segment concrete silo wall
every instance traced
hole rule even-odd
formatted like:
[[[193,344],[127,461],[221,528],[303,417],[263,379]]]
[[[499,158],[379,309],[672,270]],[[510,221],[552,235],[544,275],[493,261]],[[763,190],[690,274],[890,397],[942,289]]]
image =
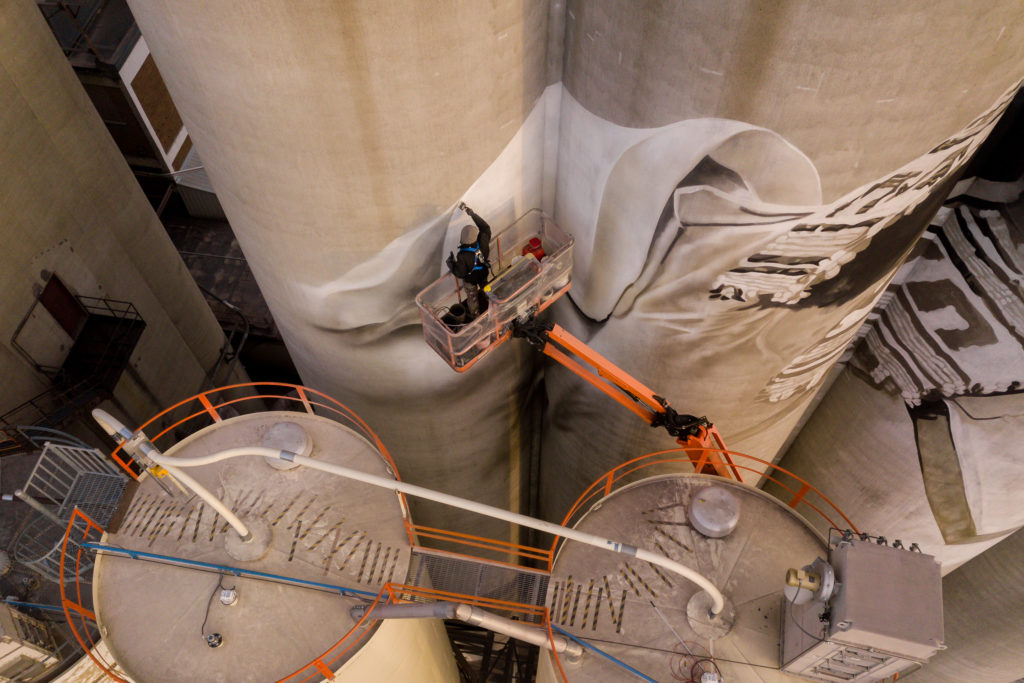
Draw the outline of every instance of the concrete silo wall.
[[[945,209],[929,229],[916,258],[889,293],[844,370],[780,463],[833,493],[840,506],[855,514],[856,523],[883,535],[916,542],[940,559],[946,573],[1024,525],[1018,494],[1024,475],[1017,453],[1024,422],[1024,345],[1024,297],[1018,277],[1024,266],[1024,235],[1019,226],[1019,210],[976,208],[963,204]]]
[[[833,366],[944,199],[965,163],[990,132],[1024,73],[1024,53],[1011,37],[1019,9],[1004,3],[985,13],[951,4],[914,3],[893,8],[797,2],[656,6],[643,11],[619,3],[569,3],[555,217],[577,237],[577,276],[569,303],[557,310],[560,322],[688,413],[710,416],[732,448],[770,460],[777,458]],[[546,516],[559,517],[580,488],[625,458],[672,445],[669,437],[651,430],[557,366],[547,373],[549,404],[544,431],[541,498]]]
[[[829,370],[992,125],[1024,71],[1024,44],[1014,2],[980,10],[955,3],[914,2],[897,7],[813,2],[647,5],[606,2],[392,5],[257,2],[239,6],[194,1],[130,3],[305,381],[350,403],[383,436],[407,479],[515,508],[523,470],[522,407],[535,365],[534,351],[511,344],[460,377],[449,371],[422,342],[411,299],[442,270],[443,257],[457,242],[449,221],[454,203],[462,197],[497,227],[539,205],[578,239],[574,289],[553,317],[687,412],[710,415],[733,447],[771,460],[788,439]],[[559,368],[548,371],[540,485],[543,514],[559,518],[583,485],[624,458],[672,444]]]
[[[458,242],[447,229],[452,207],[462,197],[497,227],[541,203],[545,152],[545,102],[548,6],[542,2],[484,3],[248,3],[244,5],[200,2],[130,2],[304,382],[349,403],[383,437],[406,479],[453,492],[467,492],[495,504],[517,506],[520,407],[533,363],[530,355],[509,348],[465,376],[455,374],[423,343],[413,297],[442,273],[444,257]],[[466,520],[461,529],[473,529],[476,520]]]
[[[945,615],[945,638],[949,649],[937,654],[914,680],[948,683],[966,680],[989,681],[1017,681],[1024,670],[1024,651],[1020,646],[1020,635],[1024,630],[1024,592],[1019,590],[1024,580],[1024,532],[1017,532],[998,545],[943,578],[943,595]]]
[[[0,413],[7,412],[53,385],[14,345],[21,346],[34,362],[59,366],[68,355],[73,339],[36,300],[51,275],[58,277],[72,295],[131,302],[147,324],[113,393],[127,420],[137,425],[163,408],[205,388],[206,375],[216,364],[225,336],[207,304],[39,12],[35,4],[18,2],[5,5],[0,15],[0,127],[3,167],[0,189],[0,351]],[[67,394],[57,403],[53,397],[36,398],[41,411],[67,412]],[[11,417],[18,424],[33,423],[43,415],[26,410]],[[231,381],[245,381],[240,371]]]

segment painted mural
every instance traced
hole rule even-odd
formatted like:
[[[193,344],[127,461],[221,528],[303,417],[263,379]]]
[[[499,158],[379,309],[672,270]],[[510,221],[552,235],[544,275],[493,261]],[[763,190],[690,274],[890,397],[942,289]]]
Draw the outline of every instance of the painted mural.
[[[906,279],[892,291],[892,297],[858,347],[850,365],[880,391],[902,398],[913,426],[923,482],[934,517],[945,543],[972,543],[1005,535],[1024,523],[1016,493],[1024,483],[1024,465],[1018,456],[1019,435],[1024,428],[1024,233],[1005,210],[959,205],[945,211],[941,219],[929,227],[927,244]]]
[[[817,174],[806,156],[774,132],[732,121],[701,119],[650,130],[625,130],[600,121],[574,103],[563,103],[562,135],[568,148],[579,150],[572,136],[585,136],[592,154],[560,163],[556,215],[577,237],[578,264],[571,306],[559,308],[560,321],[674,403],[681,411],[707,415],[718,425],[730,447],[767,459],[775,459],[833,366],[847,348],[948,193],[959,172],[984,139],[1017,90],[1016,84],[963,130],[897,170],[834,201],[822,204]],[[578,479],[580,488],[626,457],[670,446],[671,440],[590,397],[584,399],[585,386],[558,367],[548,372],[549,405],[544,437],[544,477]],[[600,196],[584,191],[577,171],[583,168],[604,188]],[[595,172],[595,158],[607,166]]]

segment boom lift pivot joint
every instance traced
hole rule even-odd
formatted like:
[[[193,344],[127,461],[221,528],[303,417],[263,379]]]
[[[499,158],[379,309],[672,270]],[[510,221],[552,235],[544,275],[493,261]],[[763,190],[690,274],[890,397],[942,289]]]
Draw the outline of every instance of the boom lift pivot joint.
[[[707,429],[713,426],[706,416],[697,417],[692,415],[679,413],[669,405],[667,400],[660,396],[654,395],[655,399],[661,404],[663,411],[655,414],[650,424],[651,427],[664,427],[670,435],[680,440],[684,440],[689,436],[700,437],[702,433],[701,428]]]
[[[535,347],[542,350],[546,346],[549,341],[549,334],[553,329],[553,324],[541,322],[534,317],[535,313],[532,310],[525,315],[513,321],[512,330],[512,336],[518,338],[522,338]]]

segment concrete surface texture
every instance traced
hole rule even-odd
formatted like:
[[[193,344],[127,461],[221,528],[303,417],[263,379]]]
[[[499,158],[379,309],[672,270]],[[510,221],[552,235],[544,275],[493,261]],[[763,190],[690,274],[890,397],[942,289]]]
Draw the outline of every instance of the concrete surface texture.
[[[573,0],[567,3],[564,83],[585,108],[608,121],[634,128],[660,126],[687,119],[712,116],[743,121],[775,131],[805,152],[821,174],[824,200],[830,201],[899,167],[938,142],[954,134],[1019,78],[1024,49],[1016,38],[1022,11],[1018,3],[998,2],[979,7],[950,0],[939,2],[916,0],[899,4],[748,0],[719,3],[656,3],[640,11],[626,2]]]
[[[781,590],[787,568],[804,566],[826,553],[825,540],[787,506],[761,492],[703,475],[670,475],[647,479],[606,496],[574,526],[579,530],[599,533],[662,554],[696,569],[722,591],[729,606],[735,608],[735,622],[730,632],[714,640],[713,649],[725,681],[769,682],[799,680],[771,669],[778,667],[780,628],[785,617]],[[696,631],[686,615],[690,599],[703,591],[693,583],[643,562],[578,543],[562,546],[552,572],[547,601],[553,623],[576,636],[588,640],[657,681],[687,680],[696,661],[707,656],[707,634]],[[739,504],[739,520],[735,529],[723,538],[708,538],[693,528],[686,513],[698,491],[715,482],[733,495]],[[577,663],[560,660],[569,681],[622,681],[631,677],[624,669],[590,651]],[[538,680],[557,681],[559,677]]]
[[[989,681],[1017,681],[1024,670],[1024,651],[1020,648],[1019,634],[1024,632],[1024,594],[1019,590],[1024,580],[1020,558],[1024,552],[1024,532],[1018,531],[1003,542],[954,571],[943,579],[943,593],[947,650],[936,655],[917,678],[938,683],[949,683],[966,680]]]
[[[243,9],[206,3],[137,3],[134,10],[305,381],[353,403],[381,432],[412,479],[448,486],[464,474],[485,492],[515,501],[505,481],[517,470],[519,411],[530,363],[508,348],[466,378],[454,378],[416,342],[410,295],[440,271],[441,257],[454,243],[445,232],[447,209],[461,195],[496,224],[539,203],[577,237],[581,269],[572,298],[590,320],[603,320],[610,311],[590,304],[599,291],[620,297],[622,285],[638,280],[630,297],[642,296],[661,268],[667,301],[648,301],[655,318],[691,307],[701,317],[722,272],[755,253],[747,239],[728,239],[724,229],[706,247],[723,261],[693,283],[674,277],[697,252],[681,247],[680,263],[649,261],[645,280],[635,271],[649,251],[665,253],[673,231],[656,224],[670,192],[711,150],[704,135],[717,136],[719,161],[746,189],[723,200],[732,208],[704,209],[704,222],[751,202],[771,204],[776,212],[868,193],[863,183],[918,160],[917,177],[931,183],[875,208],[874,233],[904,212],[912,215],[887,231],[886,259],[847,282],[830,257],[862,253],[873,235],[856,235],[840,248],[819,247],[817,282],[831,279],[839,291],[802,302],[772,301],[760,306],[763,324],[785,328],[781,343],[763,343],[764,330],[749,326],[744,343],[730,319],[718,321],[733,348],[716,363],[689,360],[677,341],[621,311],[621,331],[601,330],[609,349],[650,341],[655,368],[643,368],[620,353],[609,354],[642,377],[659,371],[670,399],[684,377],[698,405],[679,407],[710,412],[739,446],[770,458],[781,447],[823,375],[818,372],[776,404],[760,395],[774,375],[746,376],[750,365],[780,370],[809,353],[827,370],[836,336],[846,334],[922,227],[926,212],[998,114],[1002,95],[1019,77],[1012,68],[992,69],[992,64],[1020,65],[1018,42],[1000,39],[987,51],[949,49],[964,37],[942,8],[907,10],[892,22],[910,29],[892,51],[879,50],[868,6],[836,19],[826,5],[796,3],[789,12],[748,11],[747,5],[716,9],[656,8],[622,19],[623,35],[684,23],[702,30],[742,24],[749,34],[769,25],[777,73],[764,81],[750,78],[738,36],[737,63],[723,78],[754,83],[749,99],[771,113],[786,92],[804,98],[808,25],[842,48],[842,68],[909,94],[882,125],[876,114],[882,102],[824,125],[837,103],[824,95],[800,103],[802,117],[785,125],[765,114],[720,124],[757,132],[744,136],[705,132],[693,118],[740,116],[724,99],[709,104],[685,94],[724,80],[704,64],[703,51],[731,52],[699,41],[659,41],[657,54],[611,31],[590,31],[588,22],[617,17],[614,3],[574,5],[515,4],[473,8],[390,8],[250,5]],[[648,156],[669,148],[660,167],[637,149],[618,174],[665,186],[664,197],[649,202],[611,185],[623,138],[645,139],[674,126],[672,147],[653,142]],[[607,444],[574,409],[545,447],[547,461],[565,460],[571,440]],[[564,85],[545,90],[548,11],[565,22]],[[836,147],[834,129],[853,137],[845,143],[869,169],[849,176],[816,167],[813,159]],[[584,72],[622,53],[629,67],[620,88],[588,88]],[[948,74],[951,65],[971,72],[975,92],[954,96],[926,84]],[[605,420],[606,431],[622,434],[607,450],[635,446],[631,415]],[[628,119],[614,105],[633,84],[661,74],[672,87],[632,90]],[[938,107],[954,117],[927,124],[899,107]],[[928,151],[959,130],[968,132],[950,156]],[[788,231],[774,224],[752,240],[765,246]],[[1001,5],[982,17],[1000,26],[1013,7]],[[723,386],[736,390],[717,406],[706,397]],[[620,267],[617,247],[642,230]],[[231,35],[205,40],[214,26],[232,26]],[[683,333],[698,346],[705,330],[692,326]],[[751,400],[765,404],[755,420],[745,418]],[[551,381],[552,408],[568,390]],[[800,153],[792,143],[799,131],[810,149]],[[588,116],[599,135],[578,134]],[[613,218],[587,221],[607,206]],[[649,164],[642,175],[629,172],[630,164]],[[770,123],[785,132],[760,129],[750,123]],[[688,106],[667,115],[667,101]],[[822,85],[850,90],[847,80]],[[755,287],[744,304],[764,297]],[[819,129],[798,126],[813,116]],[[463,437],[453,425],[473,424]],[[665,374],[666,359],[682,366]],[[658,70],[685,61],[688,69]],[[909,59],[916,49],[933,59]],[[425,409],[444,404],[443,416]],[[914,64],[894,73],[891,64]]]
[[[438,275],[450,243],[443,243],[448,210],[508,145],[518,150],[501,180],[481,192],[479,206],[496,225],[538,204],[543,157],[542,134],[521,131],[545,84],[547,3],[388,5],[370,2],[344,5],[255,3],[242,7],[202,2],[132,3],[132,8],[206,165],[210,177],[303,380],[349,404],[380,433],[410,481],[455,490],[457,483],[471,481],[482,498],[506,504],[518,498],[518,421],[533,357],[508,350],[485,371],[463,378],[455,376],[419,339],[413,296]]]
[[[776,135],[730,122],[706,119],[643,131],[647,140],[590,157],[597,168],[590,177],[605,178],[603,197],[596,203],[581,193],[558,194],[557,214],[576,226],[578,275],[572,295],[574,308],[563,305],[556,314],[594,348],[640,378],[658,377],[660,390],[683,412],[711,415],[731,448],[769,460],[775,458],[824,380],[947,193],[951,159],[961,165],[979,145],[1016,88],[1012,88],[950,144],[937,147],[878,181],[825,204],[817,204],[817,177],[806,158]],[[598,417],[608,404],[593,401],[583,381],[558,368],[547,376],[549,402],[543,449],[542,499],[546,514],[555,514],[573,499],[567,479],[580,489],[627,453],[662,448],[670,441],[621,411]],[[609,123],[595,126],[605,134],[579,133],[572,106],[564,102],[562,136],[578,135],[589,140],[622,136]],[[546,454],[587,451],[586,465]],[[578,177],[585,171],[580,164],[559,163],[559,172]],[[646,352],[635,353],[639,339]]]
[[[850,363],[783,458],[781,465],[834,491],[837,503],[846,510],[858,510],[858,522],[880,535],[900,534],[935,551],[946,573],[1024,525],[1018,493],[1024,474],[1018,455],[1024,405],[1019,389],[1024,379],[1024,358],[1019,340],[1023,327],[1024,295],[1015,281],[1021,267],[1020,204],[1004,210],[978,209],[962,204],[940,213],[920,246],[920,255],[887,295],[888,299],[856,348]],[[843,415],[857,415],[857,420],[843,420]]]
[[[115,392],[133,420],[141,420],[199,389],[207,370],[215,365],[224,336],[185,267],[34,4],[19,2],[6,5],[0,16],[0,151],[5,165],[0,189],[0,323],[0,373],[4,378],[0,409],[5,412],[48,387],[48,382],[10,346],[16,327],[26,315],[50,273],[56,274],[74,294],[131,301],[148,324],[130,361],[137,374],[135,378],[125,374]]]

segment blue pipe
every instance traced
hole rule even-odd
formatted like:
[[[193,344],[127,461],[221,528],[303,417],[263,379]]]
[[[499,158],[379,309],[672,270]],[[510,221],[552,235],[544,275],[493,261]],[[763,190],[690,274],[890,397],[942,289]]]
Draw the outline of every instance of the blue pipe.
[[[586,648],[591,650],[604,657],[638,677],[650,683],[658,683],[656,680],[646,675],[606,652],[598,648],[590,643],[575,636],[552,623],[551,627],[556,631],[581,645]]]
[[[117,554],[135,559],[155,560],[188,566],[227,572],[235,576],[245,576],[270,579],[298,585],[330,590],[343,596],[357,594],[376,598],[377,593],[331,584],[315,582],[286,576],[228,566],[145,552],[96,543],[82,543],[80,547],[92,550]]]
[[[34,608],[46,611],[51,611],[63,613],[63,608],[59,606],[22,602],[9,599],[5,599],[5,603],[9,605],[21,607]]]

